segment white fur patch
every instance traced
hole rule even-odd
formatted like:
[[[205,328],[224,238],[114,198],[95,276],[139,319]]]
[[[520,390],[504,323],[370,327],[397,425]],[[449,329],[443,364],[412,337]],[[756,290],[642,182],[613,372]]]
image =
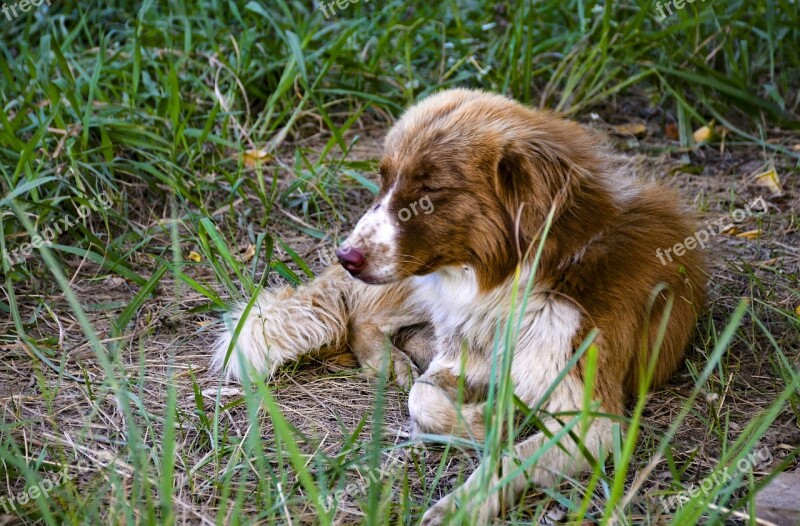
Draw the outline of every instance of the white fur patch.
[[[390,213],[390,203],[396,187],[396,183],[387,193],[378,205],[367,211],[357,224],[354,230],[342,246],[349,246],[361,251],[365,254],[367,263],[363,274],[373,280],[388,281],[396,279],[398,271],[397,253],[398,249],[397,244],[399,224],[399,219]]]
[[[613,156],[610,161],[614,166],[607,172],[602,180],[611,196],[621,205],[626,205],[641,194],[642,187],[642,183],[635,175],[636,169],[632,161],[621,156]]]
[[[463,323],[470,317],[476,301],[479,301],[479,287],[475,271],[467,266],[444,267],[430,274],[413,278],[415,287],[415,298],[428,307],[434,327],[441,333],[453,332],[456,326]]]
[[[515,329],[521,314],[520,331],[512,345],[514,357],[511,371],[516,394],[529,405],[537,401],[566,365],[573,353],[573,340],[580,326],[582,316],[576,306],[567,300],[549,295],[535,285],[527,301],[525,311],[521,315],[522,298],[530,268],[522,272],[515,312],[511,312],[513,283],[510,279],[502,285],[484,293],[480,292],[474,270],[467,267],[447,267],[429,275],[414,278],[415,298],[427,307],[440,344],[456,345],[455,349],[438,349],[448,355],[437,358],[451,363],[453,374],[460,374],[460,347],[465,341],[470,350],[468,372],[471,381],[485,385],[490,381],[491,361],[496,344],[497,324],[502,322],[503,328],[510,315]],[[582,390],[577,385],[560,392],[575,393],[579,402]],[[557,407],[569,406],[574,400],[550,400]]]
[[[528,404],[536,403],[544,391],[553,383],[574,353],[573,340],[580,327],[581,314],[573,304],[563,299],[550,299],[533,317],[526,316],[517,343],[511,374],[515,384],[515,394]],[[564,379],[566,389],[557,389],[547,406],[550,411],[573,409],[579,407],[583,389],[578,385],[570,385],[574,380],[569,376]]]

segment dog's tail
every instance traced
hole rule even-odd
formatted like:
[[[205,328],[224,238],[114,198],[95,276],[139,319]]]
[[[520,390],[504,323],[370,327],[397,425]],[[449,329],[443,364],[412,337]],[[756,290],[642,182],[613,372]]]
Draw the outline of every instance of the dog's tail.
[[[249,373],[270,377],[280,365],[325,347],[333,348],[345,345],[347,338],[348,318],[346,292],[343,288],[342,270],[337,266],[324,273],[311,283],[297,288],[285,287],[276,291],[262,291],[251,307],[235,340],[236,331],[247,305],[238,305],[226,319],[226,327],[215,348],[211,364],[216,371],[224,371],[227,378],[239,381]]]

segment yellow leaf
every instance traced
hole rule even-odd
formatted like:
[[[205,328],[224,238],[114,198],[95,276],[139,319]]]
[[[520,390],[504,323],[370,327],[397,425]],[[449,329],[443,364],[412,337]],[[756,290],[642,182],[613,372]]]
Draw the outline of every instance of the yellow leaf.
[[[240,254],[237,259],[241,262],[245,263],[252,259],[255,254],[255,245],[249,244],[245,251]]]
[[[713,138],[714,134],[713,125],[709,126],[704,126],[696,130],[693,134],[694,140],[696,144],[700,144],[705,143],[709,141]]]
[[[644,123],[627,123],[625,124],[617,125],[613,126],[614,130],[618,133],[624,135],[642,136],[646,134],[647,129]]]
[[[799,304],[797,308],[796,306],[795,312],[798,317],[800,317],[800,306]]]
[[[244,160],[245,166],[250,167],[254,167],[258,163],[267,163],[273,159],[273,157],[267,150],[263,149],[253,149],[245,151],[241,156]]]
[[[756,184],[767,188],[775,195],[781,195],[783,192],[779,177],[774,167],[769,170],[756,176],[755,179]]]
[[[187,259],[194,262],[200,262],[202,259],[201,255],[194,251],[190,251],[188,255],[187,254]]]
[[[757,229],[734,234],[737,236],[735,237],[741,237],[749,240],[753,240],[757,239],[760,235],[760,231],[761,230]]]

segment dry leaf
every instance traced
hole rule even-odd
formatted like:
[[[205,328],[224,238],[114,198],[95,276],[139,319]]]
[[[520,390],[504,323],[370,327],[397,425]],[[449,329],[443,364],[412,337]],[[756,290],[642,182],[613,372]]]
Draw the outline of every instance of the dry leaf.
[[[205,321],[200,321],[196,322],[197,325],[201,327],[204,327],[214,322],[211,320],[207,320]]]
[[[760,235],[760,231],[761,230],[757,229],[756,230],[752,230],[743,232],[736,234],[735,233],[736,237],[741,237],[749,240],[753,240],[757,239]]]
[[[258,163],[267,163],[273,159],[273,155],[270,154],[267,150],[263,149],[258,150],[253,149],[245,151],[241,156],[244,160],[245,166],[250,167],[254,167]]]
[[[774,265],[778,263],[780,263],[780,257],[776,257],[759,263],[759,266],[766,267]]]
[[[673,123],[670,123],[665,126],[665,134],[668,139],[673,140],[678,140],[680,135],[678,129],[677,125]]]
[[[700,144],[705,143],[711,140],[714,135],[713,124],[709,126],[704,126],[696,130],[693,134],[694,140],[696,144]]]
[[[237,258],[240,262],[245,263],[252,259],[255,254],[255,245],[249,244],[248,246]]]
[[[187,259],[190,261],[196,262],[200,262],[202,259],[201,255],[194,251],[190,251],[188,255],[187,254]]]
[[[720,232],[723,234],[733,236],[737,235],[740,231],[737,227],[732,224],[731,224],[727,226]]]
[[[104,285],[111,289],[116,288],[120,286],[125,285],[126,281],[124,278],[116,276],[108,276],[104,281]]]
[[[230,387],[219,387],[219,393],[220,397],[243,396],[244,392],[240,388]],[[200,392],[205,397],[212,398],[216,398],[217,394],[217,388],[209,388]]]
[[[647,130],[645,124],[641,123],[625,123],[627,124],[614,125],[613,127],[616,132],[623,135],[631,135],[639,137],[644,136]]]
[[[755,179],[756,184],[767,188],[771,191],[773,195],[781,195],[783,192],[779,177],[774,167],[769,170],[756,176]]]

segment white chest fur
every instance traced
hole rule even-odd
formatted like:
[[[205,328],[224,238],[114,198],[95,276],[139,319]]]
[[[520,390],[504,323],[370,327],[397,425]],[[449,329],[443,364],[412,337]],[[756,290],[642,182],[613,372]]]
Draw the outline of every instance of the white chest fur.
[[[415,298],[427,308],[443,352],[456,352],[464,342],[470,351],[472,365],[470,375],[475,382],[488,381],[492,357],[497,356],[498,334],[506,335],[505,327],[511,316],[513,340],[510,344],[514,351],[512,375],[517,386],[517,395],[531,402],[554,380],[572,355],[574,337],[580,327],[581,315],[576,306],[567,299],[549,295],[534,286],[525,303],[522,298],[526,280],[525,272],[518,288],[516,301],[513,301],[514,287],[511,281],[488,292],[481,292],[473,269],[449,267],[427,276],[415,278]],[[440,358],[452,362],[455,368],[460,361],[452,355]],[[500,339],[499,350],[509,347]]]

